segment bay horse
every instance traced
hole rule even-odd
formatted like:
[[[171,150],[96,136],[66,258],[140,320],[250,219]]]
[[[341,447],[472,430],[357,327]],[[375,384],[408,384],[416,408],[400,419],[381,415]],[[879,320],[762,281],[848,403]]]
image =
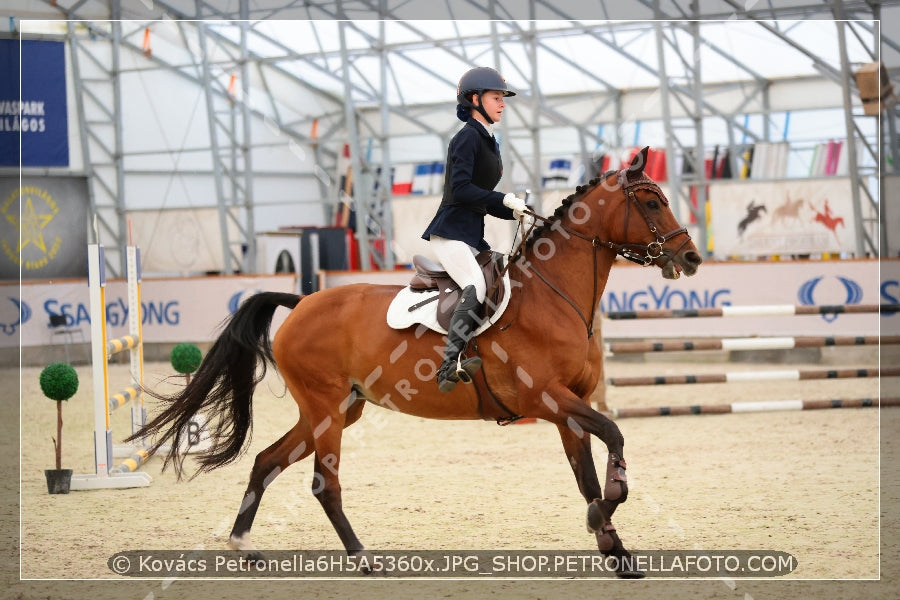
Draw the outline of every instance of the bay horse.
[[[629,556],[610,519],[628,494],[623,436],[614,422],[590,406],[589,397],[602,375],[602,352],[592,336],[592,322],[616,255],[659,268],[666,279],[695,274],[702,259],[686,230],[676,220],[660,187],[643,173],[647,148],[626,169],[610,172],[577,189],[531,235],[510,262],[513,282],[510,301],[500,320],[474,339],[468,350],[479,353],[484,363],[474,385],[458,385],[450,393],[439,392],[435,377],[444,347],[444,336],[427,328],[391,329],[386,322],[386,310],[401,286],[354,284],[323,290],[304,296],[263,291],[248,298],[229,319],[189,384],[172,396],[154,395],[164,401],[164,408],[131,439],[156,437],[150,453],[170,443],[163,468],[172,463],[179,478],[183,475],[185,425],[200,411],[208,417],[213,446],[198,458],[198,474],[232,462],[244,453],[251,428],[252,395],[270,363],[275,365],[300,410],[300,420],[277,441],[257,455],[228,543],[231,548],[258,557],[248,535],[265,490],[288,466],[314,454],[314,493],[349,555],[366,552],[343,510],[339,472],[342,430],[357,421],[367,403],[425,418],[511,421],[520,417],[534,417],[555,423],[579,489],[588,505],[587,524],[603,554],[625,559]],[[599,481],[589,443],[593,434],[607,447],[604,483]],[[292,310],[270,343],[269,331],[274,312],[280,306]],[[638,578],[644,574],[623,567],[616,575]]]

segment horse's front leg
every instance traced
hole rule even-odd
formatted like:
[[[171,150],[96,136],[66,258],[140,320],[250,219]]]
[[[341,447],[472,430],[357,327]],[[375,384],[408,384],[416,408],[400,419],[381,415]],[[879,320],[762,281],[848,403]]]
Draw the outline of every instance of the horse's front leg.
[[[580,491],[588,504],[587,517],[587,529],[596,535],[598,548],[602,553],[622,559],[630,557],[630,553],[625,549],[612,523],[612,516],[618,505],[626,500],[628,491],[623,452],[624,440],[616,424],[591,408],[581,399],[566,389],[553,394],[545,392],[542,399],[544,407],[549,411],[549,415],[543,417],[557,424],[567,458],[572,468]],[[604,482],[600,484],[591,451],[590,435],[596,435],[606,444],[608,451]],[[620,560],[617,575],[621,577],[642,577],[643,573],[630,569],[630,560]]]

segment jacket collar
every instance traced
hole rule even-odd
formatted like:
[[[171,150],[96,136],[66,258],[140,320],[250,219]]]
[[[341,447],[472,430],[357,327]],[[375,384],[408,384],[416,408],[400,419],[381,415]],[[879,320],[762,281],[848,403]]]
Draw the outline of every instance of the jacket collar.
[[[483,135],[488,138],[492,138],[494,137],[492,129],[486,126],[479,121],[473,117],[469,117],[467,121],[467,125],[471,125]]]

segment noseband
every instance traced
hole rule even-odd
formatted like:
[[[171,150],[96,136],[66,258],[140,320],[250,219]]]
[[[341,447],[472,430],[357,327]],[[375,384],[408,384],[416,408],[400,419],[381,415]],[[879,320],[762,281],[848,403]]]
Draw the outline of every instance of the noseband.
[[[657,184],[648,178],[643,177],[635,181],[628,181],[627,170],[622,170],[617,173],[619,186],[626,195],[624,229],[627,233],[631,204],[635,205],[647,224],[655,239],[647,244],[630,243],[605,241],[596,236],[588,236],[576,230],[568,228],[561,223],[541,216],[529,210],[528,214],[569,234],[591,243],[593,250],[593,286],[592,303],[589,317],[585,316],[575,302],[551,282],[531,264],[530,269],[560,296],[573,307],[587,328],[588,338],[593,336],[593,321],[598,303],[597,290],[597,266],[599,249],[604,246],[626,259],[646,267],[651,265],[665,254],[664,244],[671,239],[684,233],[685,239],[674,252],[669,253],[668,259],[661,267],[666,267],[691,239],[685,227],[680,227],[665,234],[661,234],[648,211],[638,200],[635,195],[635,191],[646,190],[652,192],[664,203],[668,204]],[[615,172],[609,172],[600,177],[600,181],[604,181]],[[523,236],[522,244],[515,254],[518,255],[525,241]]]
[[[619,181],[627,198],[624,229],[628,230],[629,209],[632,203],[636,206],[656,239],[646,245],[619,243],[606,243],[605,245],[626,259],[644,266],[648,266],[665,253],[663,246],[669,240],[681,234],[686,235],[685,239],[662,266],[665,267],[691,239],[685,227],[681,227],[665,234],[660,234],[658,228],[643,204],[638,201],[635,195],[635,191],[646,190],[656,194],[664,203],[668,204],[657,184],[648,179],[643,178],[634,182],[628,182],[623,170],[619,175]]]

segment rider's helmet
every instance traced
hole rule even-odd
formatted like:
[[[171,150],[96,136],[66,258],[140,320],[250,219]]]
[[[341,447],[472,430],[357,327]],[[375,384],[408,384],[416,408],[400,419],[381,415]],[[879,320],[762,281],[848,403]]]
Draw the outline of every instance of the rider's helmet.
[[[484,91],[495,90],[503,92],[504,96],[512,96],[517,95],[508,88],[506,81],[497,70],[489,67],[476,67],[466,72],[459,81],[457,89],[457,117],[464,122],[468,120],[468,109],[475,109],[485,117],[489,123],[494,123],[481,105],[481,98]],[[479,101],[477,106],[471,102],[470,97],[474,92],[478,95]]]

